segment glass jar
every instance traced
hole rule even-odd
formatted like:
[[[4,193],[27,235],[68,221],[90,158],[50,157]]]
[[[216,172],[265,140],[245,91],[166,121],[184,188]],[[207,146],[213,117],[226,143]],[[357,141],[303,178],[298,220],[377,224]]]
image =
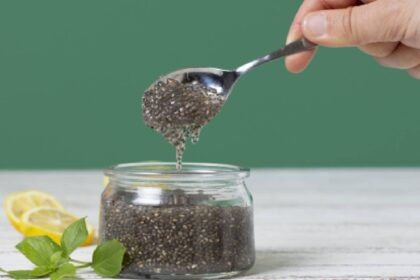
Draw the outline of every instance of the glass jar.
[[[174,163],[146,163],[118,164],[106,170],[105,174],[108,178],[108,184],[102,195],[100,217],[100,242],[117,239],[128,249],[123,264],[122,277],[170,279],[213,279],[234,276],[251,268],[255,259],[252,198],[243,180],[249,176],[249,169],[223,164],[187,163],[183,164],[182,170],[176,170]]]

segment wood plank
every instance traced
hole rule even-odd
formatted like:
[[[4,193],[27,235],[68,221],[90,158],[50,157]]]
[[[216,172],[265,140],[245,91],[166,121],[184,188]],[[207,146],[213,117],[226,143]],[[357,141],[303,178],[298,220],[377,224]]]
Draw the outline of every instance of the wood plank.
[[[247,184],[254,195],[255,207],[255,224],[257,252],[257,261],[253,269],[241,279],[420,279],[420,169],[278,169],[274,170],[254,170]],[[50,192],[61,200],[69,210],[83,216],[88,215],[91,223],[97,225],[97,219],[100,193],[103,189],[101,171],[1,171],[0,176],[0,200],[8,193],[22,189],[35,188]],[[22,238],[10,226],[4,214],[0,214],[0,266],[8,269],[27,268],[31,265],[12,247]],[[89,247],[76,252],[81,259],[89,259],[93,248]],[[84,278],[97,279],[98,277],[87,270],[83,275]]]

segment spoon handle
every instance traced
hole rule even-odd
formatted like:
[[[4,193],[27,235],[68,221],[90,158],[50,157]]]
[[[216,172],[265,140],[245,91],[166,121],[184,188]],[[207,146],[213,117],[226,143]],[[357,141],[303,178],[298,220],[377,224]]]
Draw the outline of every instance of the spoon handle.
[[[243,74],[258,66],[274,60],[282,57],[313,49],[317,46],[305,38],[301,38],[288,44],[282,48],[271,53],[265,56],[245,64],[236,69],[237,74]]]

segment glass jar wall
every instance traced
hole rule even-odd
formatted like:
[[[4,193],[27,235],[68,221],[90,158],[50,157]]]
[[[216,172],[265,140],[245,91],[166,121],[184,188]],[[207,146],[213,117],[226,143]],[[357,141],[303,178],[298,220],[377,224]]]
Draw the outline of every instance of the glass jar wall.
[[[123,243],[127,250],[121,277],[140,277],[170,279],[212,279],[233,276],[248,270],[253,264],[255,259],[252,198],[243,180],[249,176],[249,170],[230,165],[214,164],[183,164],[183,170],[177,171],[174,163],[135,163],[113,166],[105,171],[109,183],[102,195],[100,221],[100,241],[116,239]]]

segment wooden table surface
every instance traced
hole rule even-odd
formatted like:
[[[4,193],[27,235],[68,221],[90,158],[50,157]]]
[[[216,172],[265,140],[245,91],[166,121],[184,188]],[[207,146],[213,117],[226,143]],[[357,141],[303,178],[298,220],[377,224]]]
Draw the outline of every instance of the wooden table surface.
[[[271,170],[253,170],[248,185],[254,196],[255,206],[255,227],[257,254],[257,261],[252,270],[240,279],[380,279],[384,278],[403,279],[420,278],[420,169],[273,169]],[[90,223],[97,225],[99,198],[102,188],[102,175],[100,171],[2,171],[0,175],[0,198],[13,191],[34,188],[49,192],[61,200],[70,211],[82,216],[87,216]],[[8,269],[27,269],[32,266],[13,247],[22,237],[9,225],[4,212],[0,212],[0,267]],[[88,260],[92,247],[81,249],[76,255],[82,259]],[[87,270],[82,274],[82,278],[99,278]]]

